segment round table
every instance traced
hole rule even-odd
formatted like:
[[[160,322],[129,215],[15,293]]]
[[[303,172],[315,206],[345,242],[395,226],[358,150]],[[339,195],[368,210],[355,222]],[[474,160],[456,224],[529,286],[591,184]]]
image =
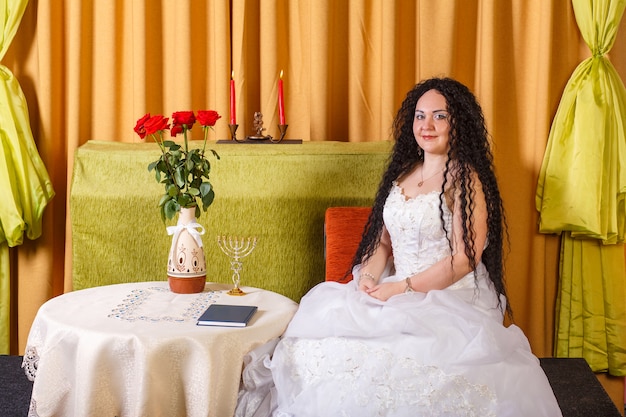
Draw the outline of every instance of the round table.
[[[39,416],[209,416],[224,417],[233,415],[236,405],[244,355],[253,349],[281,335],[297,309],[295,302],[277,293],[249,287],[241,287],[248,295],[236,297],[225,294],[233,285],[207,283],[204,292],[197,294],[176,294],[169,291],[167,282],[160,281],[102,286],[67,293],[50,300],[40,307],[30,331],[25,351],[23,368],[34,382],[30,408]],[[255,305],[259,308],[246,328],[196,326],[196,320],[211,303],[247,305]]]

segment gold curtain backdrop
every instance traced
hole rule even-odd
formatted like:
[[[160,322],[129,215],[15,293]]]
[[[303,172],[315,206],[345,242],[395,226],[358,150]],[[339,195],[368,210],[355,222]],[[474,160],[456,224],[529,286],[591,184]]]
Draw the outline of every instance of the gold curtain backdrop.
[[[68,202],[75,149],[90,139],[129,142],[139,141],[132,130],[138,118],[148,112],[167,115],[176,110],[217,109],[224,117],[216,127],[216,138],[228,138],[229,78],[233,72],[236,85],[239,134],[251,132],[253,112],[262,111],[268,134],[277,135],[277,82],[281,69],[284,74],[288,136],[309,141],[378,141],[390,139],[391,121],[406,91],[421,79],[433,76],[452,76],[469,85],[481,101],[494,144],[495,162],[508,219],[511,245],[506,266],[508,287],[516,323],[525,331],[537,356],[553,355],[555,302],[558,282],[559,237],[539,233],[534,198],[551,123],[567,81],[576,66],[590,54],[578,30],[570,0],[536,0],[514,1],[476,0],[419,1],[413,0],[218,0],[31,0],[11,47],[2,61],[17,77],[28,101],[33,135],[57,193],[44,214],[42,237],[11,250],[12,300],[12,353],[23,353],[30,326],[39,306],[54,295],[71,290],[71,235]],[[626,79],[626,25],[622,20],[610,58],[622,79]]]

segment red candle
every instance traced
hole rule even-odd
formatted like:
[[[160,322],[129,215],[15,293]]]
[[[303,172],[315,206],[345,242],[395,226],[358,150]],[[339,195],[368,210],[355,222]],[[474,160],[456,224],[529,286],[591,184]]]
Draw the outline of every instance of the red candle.
[[[279,124],[284,125],[286,124],[285,120],[284,101],[284,97],[283,82],[282,78],[283,74],[283,72],[281,69],[280,77],[278,81],[278,102],[279,120]]]
[[[234,74],[234,70],[231,74],[230,87],[230,124],[232,125],[236,125],[236,110],[235,91]]]

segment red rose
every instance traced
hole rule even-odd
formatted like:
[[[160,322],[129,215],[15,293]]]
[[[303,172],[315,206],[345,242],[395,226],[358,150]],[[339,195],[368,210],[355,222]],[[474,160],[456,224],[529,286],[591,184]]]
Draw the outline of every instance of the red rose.
[[[184,132],[183,131],[183,129],[182,125],[177,125],[173,124],[171,128],[170,127],[171,136],[174,137],[180,133]]]
[[[151,117],[146,121],[144,125],[146,134],[151,135],[163,130],[169,129],[168,122],[168,118],[166,118],[161,115],[156,115]]]
[[[197,114],[197,119],[199,123],[203,126],[207,127],[211,127],[216,124],[217,120],[221,118],[217,111],[211,110],[200,110]]]
[[[193,111],[182,111],[178,112],[174,112],[172,115],[172,124],[176,126],[180,126],[183,128],[188,130],[192,128],[196,120],[195,116]]]
[[[147,133],[146,132],[145,124],[148,119],[150,119],[150,114],[148,113],[142,117],[138,120],[134,129],[135,132],[139,135],[141,139],[144,139]]]

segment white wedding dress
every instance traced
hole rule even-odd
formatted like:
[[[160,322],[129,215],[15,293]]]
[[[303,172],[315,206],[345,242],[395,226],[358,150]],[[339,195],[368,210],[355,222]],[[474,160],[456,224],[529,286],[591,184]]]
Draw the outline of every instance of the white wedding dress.
[[[484,265],[479,264],[476,277],[472,272],[445,290],[395,295],[386,302],[379,301],[358,290],[354,281],[348,284],[326,282],[318,285],[302,298],[299,309],[278,344],[270,344],[252,352],[247,359],[236,416],[313,417],[339,416],[344,417],[388,416],[393,417],[440,416],[505,417],[509,416],[558,417],[561,413],[548,381],[521,330],[516,326],[504,327],[502,313]],[[440,222],[438,191],[408,199],[395,183],[384,208],[384,220],[392,241],[394,256],[394,267],[384,281],[401,280],[423,270],[449,254],[449,246]],[[451,229],[451,213],[444,207],[447,230]]]

